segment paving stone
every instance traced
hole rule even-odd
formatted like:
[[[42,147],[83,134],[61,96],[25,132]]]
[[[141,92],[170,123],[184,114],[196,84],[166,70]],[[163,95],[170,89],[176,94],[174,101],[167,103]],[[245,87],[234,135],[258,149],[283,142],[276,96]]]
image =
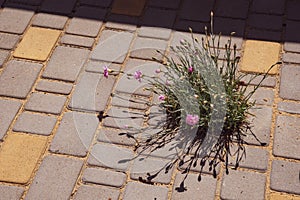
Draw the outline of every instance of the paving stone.
[[[25,110],[40,112],[42,112],[52,114],[60,114],[64,106],[66,99],[66,97],[64,96],[60,96],[52,94],[41,93],[37,93],[37,92],[32,94],[28,101],[25,105]]]
[[[111,30],[104,30],[101,35],[99,42],[95,48],[91,56],[92,61],[93,60],[106,61],[108,62],[123,63],[125,59],[130,46],[132,40],[134,36],[132,33],[126,32],[119,32]]]
[[[0,68],[2,68],[2,67],[8,58],[10,54],[9,51],[6,51],[0,50]]]
[[[134,156],[133,152],[131,149],[118,146],[109,144],[99,143],[101,144],[95,144],[92,149],[91,153],[89,157],[88,162],[89,165],[105,167],[117,170],[118,171],[126,171],[131,161],[131,160]]]
[[[49,13],[67,14],[70,14],[72,11],[76,3],[76,0],[67,0],[62,4],[60,0],[44,0],[42,4],[40,9],[42,10],[40,11],[45,11]]]
[[[296,196],[291,194],[286,194],[277,192],[273,192],[271,193],[270,194],[270,200],[300,200],[300,196]]]
[[[1,49],[5,49],[9,50],[13,49],[18,42],[19,40],[19,36],[17,35],[5,33],[0,33],[0,47]]]
[[[83,47],[92,48],[93,45],[95,40],[92,38],[90,38],[78,36],[66,34],[62,37],[60,42],[64,44],[72,45],[77,46]]]
[[[291,116],[279,116],[281,115],[277,116],[275,132],[273,149],[273,153],[275,156],[279,156],[289,158],[300,159],[299,150],[300,152],[300,139],[299,135],[300,127],[300,118]]]
[[[115,0],[113,3],[111,12],[115,14],[119,14],[133,16],[139,16],[142,14],[144,7],[146,3],[146,0]]]
[[[137,37],[133,45],[131,52],[130,57],[143,59],[147,59],[152,60],[153,56],[154,57],[157,59],[162,59],[162,55],[157,52],[158,49],[163,55],[167,47],[167,43],[166,41],[149,38],[147,38]]]
[[[11,33],[22,34],[25,30],[30,21],[30,20],[33,15],[33,11],[22,10],[18,9],[9,8],[5,8],[1,11],[0,16],[0,31]]]
[[[112,76],[107,77],[109,78],[104,78],[104,76],[100,74],[94,73],[89,73],[85,72],[76,86],[71,99],[69,106],[72,110],[76,110],[99,111],[104,111],[107,105],[107,103],[111,94],[111,92],[115,82],[115,78]]]
[[[1,198],[9,200],[17,200],[21,199],[22,193],[23,195],[24,189],[22,187],[12,186],[4,185],[0,185],[0,190]]]
[[[50,54],[52,49],[55,45],[57,40],[60,35],[60,31],[54,30],[35,27],[30,27],[14,52],[13,56],[15,57],[35,60],[44,61],[47,59]]]
[[[300,100],[300,68],[299,66],[285,65],[281,68],[280,88],[279,94],[280,96],[281,97],[285,99]],[[293,76],[290,75],[292,74]]]
[[[50,147],[50,151],[57,153],[84,157],[82,156],[86,156],[97,128],[99,121],[95,114],[91,114],[75,112],[67,112],[63,117],[56,134],[52,142]]]
[[[21,106],[21,102],[17,101],[2,99],[0,99],[0,111],[1,109],[0,116],[0,140],[2,140],[7,131],[9,127],[19,110]]]
[[[201,21],[209,22],[210,20],[210,11],[213,10],[214,1],[206,0],[200,2],[200,1],[195,2],[194,0],[185,0],[181,6],[181,10],[179,16],[182,19],[190,20]]]
[[[280,111],[286,112],[294,114],[300,114],[300,105],[299,103],[291,102],[279,102],[277,106],[277,109]]]
[[[85,199],[93,200],[97,200],[101,199],[106,200],[118,200],[119,198],[120,192],[119,190],[108,187],[100,187],[84,185],[80,187],[79,188],[74,198],[74,200],[87,200]]]
[[[100,61],[89,61],[85,69],[88,72],[99,73],[103,74],[104,70],[103,68],[106,66],[110,69],[114,71],[116,72],[112,72],[109,74],[118,75],[121,68],[121,65],[113,63]]]
[[[31,199],[69,199],[78,177],[83,164],[83,160],[51,155],[47,155],[44,159],[33,180],[25,197],[26,200]]]
[[[224,174],[221,189],[221,198],[224,199],[249,199],[250,196],[251,198],[252,199],[263,200],[264,198],[266,179],[265,175],[257,173],[251,172],[242,171],[230,170],[228,175]]]
[[[32,22],[32,25],[37,26],[49,28],[60,29],[64,29],[64,27],[68,19],[68,17],[66,16],[62,16],[53,14],[43,13],[39,13],[37,14],[36,14]]]
[[[298,163],[290,162],[286,161],[274,160],[272,163],[271,177],[270,180],[271,181],[270,186],[271,189],[278,191],[286,192],[300,195],[300,187],[299,176],[300,164]]]
[[[295,63],[300,64],[300,54],[296,53],[293,53],[287,52],[283,54],[282,58],[283,62],[288,63]]]
[[[251,129],[255,136],[263,143],[269,144],[270,136],[270,130],[272,122],[272,108],[270,107],[262,106],[257,107],[250,110],[250,114],[251,113],[255,115],[255,117],[251,116],[248,119],[251,124]],[[247,132],[247,136],[244,138],[247,143],[256,145],[260,145],[260,144],[250,132]]]
[[[250,101],[255,101],[257,105],[266,105],[271,106],[273,105],[274,97],[274,91],[272,89],[268,89],[263,87],[261,87],[257,89],[250,99]],[[248,94],[254,90],[254,86],[248,86],[246,90],[246,95]]]
[[[280,31],[281,33],[282,28],[283,20],[282,16],[275,15],[261,14],[250,14],[247,22],[250,27],[253,27],[261,29],[266,29],[276,31]]]
[[[216,11],[213,13],[217,16],[227,17],[234,18],[246,19],[247,18],[249,6],[250,2],[247,0],[227,0],[223,1],[216,1]]]
[[[228,35],[228,36],[233,32],[235,32],[235,36],[238,37],[243,37],[244,35],[245,29],[246,23],[245,25],[245,20],[239,19],[224,18],[218,17],[214,17],[214,33],[217,34],[221,33],[223,35]],[[224,24],[232,24],[229,26],[224,26]]]
[[[243,58],[241,64],[241,70],[244,71],[261,73],[265,73],[269,68],[271,66],[277,62],[279,61],[280,44],[275,42],[260,41],[250,40],[246,40],[244,53]],[[278,70],[276,66],[268,73],[271,74],[276,74]]]
[[[59,82],[55,81],[42,79],[42,80],[39,81],[35,89],[39,91],[47,92],[52,93],[63,94],[67,95],[70,94],[71,91],[73,86],[72,84],[63,82]]]
[[[259,13],[274,14],[283,14],[284,12],[285,4],[285,0],[265,0],[263,1],[259,0],[255,0],[252,2],[251,11]]]
[[[172,9],[176,9],[178,8],[180,4],[180,0],[150,0],[147,5],[150,6],[162,8]]]
[[[284,45],[284,50],[289,52],[293,52],[300,53],[300,44],[296,42],[285,42]]]
[[[22,4],[34,5],[37,6],[41,4],[42,0],[9,0],[9,2],[13,2],[17,3]]]
[[[136,30],[138,22],[139,21],[137,17],[128,16],[115,14],[111,14],[107,17],[107,21],[105,25],[108,28],[124,30],[131,32],[133,32]]]
[[[150,99],[144,98],[144,100],[141,96],[135,97],[135,96],[123,93],[114,93],[114,94],[111,100],[111,105],[120,107],[137,109],[141,110],[145,110],[149,107],[148,104],[149,102],[150,104]]]
[[[184,186],[186,190],[182,191],[184,188],[180,188],[180,184],[184,179],[184,174],[177,173],[174,184],[172,192],[172,200],[176,200],[185,199],[195,200],[202,199],[211,200],[215,199],[216,183],[218,182],[213,177],[209,176],[202,175],[201,177],[201,181],[199,183],[198,178],[198,174],[189,173],[191,174],[189,174],[184,182]]]
[[[51,58],[43,74],[43,77],[48,78],[61,80],[73,82],[75,81],[88,56],[89,52],[88,50],[80,49],[69,47],[58,46],[55,50],[51,57]]]
[[[107,12],[103,9],[92,7],[88,7],[82,6],[76,11],[75,16],[76,17],[72,18],[70,23],[66,30],[67,33],[71,33],[72,34],[88,36],[92,37],[96,37],[98,34],[103,22],[106,13]]]
[[[37,78],[42,66],[43,65],[35,63],[20,61],[13,60],[9,61],[6,67],[2,73],[0,77],[0,95],[19,98],[26,98],[26,97],[30,91],[34,83]]]
[[[23,112],[18,118],[13,128],[13,131],[30,133],[42,135],[50,135],[55,125],[57,120],[55,117],[51,116],[36,114],[31,113],[27,112]]]
[[[16,134],[9,134],[3,143],[1,147],[0,158],[1,165],[0,166],[0,179],[1,181],[17,183],[25,184],[29,181],[39,159],[46,147],[47,137],[40,136],[36,136],[25,134],[20,134],[14,133]]]
[[[101,142],[117,144],[130,146],[134,146],[136,142],[135,141],[135,140],[126,136],[122,135],[119,134],[124,132],[123,131],[116,129],[101,128],[99,131],[98,138],[97,140]]]
[[[187,21],[189,20],[180,19],[175,21],[174,30],[181,31],[183,31],[188,32],[190,27],[192,29],[194,33],[200,33],[204,34],[205,32],[205,27],[209,27],[210,26],[208,22],[189,21]]]
[[[287,19],[298,20],[300,20],[299,11],[298,9],[300,5],[299,1],[293,0],[288,0],[286,5]]]
[[[7,0],[3,6],[4,7],[16,9],[18,9],[32,11],[37,11],[38,7],[37,5],[33,5],[25,4],[26,3],[25,1],[27,0],[20,0],[25,2],[23,4],[15,2],[10,1],[12,0]]]
[[[82,178],[83,182],[88,183],[92,183],[97,184],[110,186],[117,187],[122,187],[125,182],[127,178],[126,174],[124,173],[107,170],[99,168],[88,168],[84,170],[83,176]]]
[[[242,78],[242,82],[243,80],[247,85],[251,79],[253,79],[250,83],[250,85],[257,85],[261,82],[261,85],[261,86],[266,87],[275,87],[276,85],[276,78],[273,76],[267,76],[262,82],[261,81],[263,79],[263,75],[260,75],[255,78],[254,77],[253,75],[249,74],[246,75]]]
[[[298,21],[296,21],[286,20],[286,28],[284,36],[284,41],[287,42],[295,42],[299,43],[300,41],[299,35],[300,31],[299,30],[300,22]]]
[[[111,5],[112,0],[104,0],[100,1],[96,0],[80,0],[80,4],[92,6],[108,7]]]
[[[250,40],[261,40],[277,42],[281,42],[282,40],[281,32],[275,31],[266,30],[251,28],[249,28],[247,32],[247,36],[246,38]]]
[[[134,182],[130,182],[126,185],[124,194],[123,199],[126,200],[140,199],[142,196],[144,200],[154,200],[152,199],[167,200],[168,198],[168,190],[166,187],[162,187],[158,186],[150,185]]]
[[[3,4],[5,0],[0,0],[0,6],[2,6],[2,4]]]

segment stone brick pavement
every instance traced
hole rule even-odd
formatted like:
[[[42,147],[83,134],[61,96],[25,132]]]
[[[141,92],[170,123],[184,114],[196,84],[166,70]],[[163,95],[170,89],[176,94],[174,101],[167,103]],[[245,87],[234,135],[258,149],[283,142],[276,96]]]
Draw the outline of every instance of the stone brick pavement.
[[[220,1],[206,0],[202,1],[190,0],[0,0],[0,200],[24,199],[28,200],[49,199],[101,199],[105,200],[162,199],[243,199],[300,200],[300,28],[299,0],[226,0]],[[149,156],[145,151],[141,156],[134,148],[135,140],[120,136],[120,129],[128,125],[139,127],[145,126],[148,104],[156,97],[148,91],[143,91],[143,82],[132,81],[121,75],[111,76],[106,80],[102,75],[103,66],[108,66],[112,69],[133,72],[138,68],[149,74],[160,66],[151,60],[153,56],[158,56],[156,49],[168,56],[171,45],[178,44],[180,39],[188,37],[187,28],[192,26],[198,38],[202,36],[205,25],[209,25],[210,10],[215,12],[215,32],[222,32],[225,38],[221,40],[221,46],[225,43],[232,31],[237,32],[233,38],[242,57],[240,68],[247,75],[244,80],[249,80],[252,73],[265,71],[272,64],[278,61],[283,61],[282,65],[273,69],[261,88],[254,97],[260,109],[252,110],[257,116],[250,119],[254,125],[253,130],[259,139],[268,145],[263,147],[252,137],[247,138],[246,152],[247,156],[241,163],[237,170],[230,169],[228,176],[225,172],[224,166],[218,167],[216,179],[206,167],[201,182],[197,182],[199,169],[193,167],[185,183],[187,191],[180,191],[179,184],[184,176],[181,167],[176,167],[166,174],[162,173],[153,179],[151,184],[145,182],[147,172],[156,173],[168,160],[168,149],[162,149],[158,152]],[[252,83],[257,84],[261,76]]]

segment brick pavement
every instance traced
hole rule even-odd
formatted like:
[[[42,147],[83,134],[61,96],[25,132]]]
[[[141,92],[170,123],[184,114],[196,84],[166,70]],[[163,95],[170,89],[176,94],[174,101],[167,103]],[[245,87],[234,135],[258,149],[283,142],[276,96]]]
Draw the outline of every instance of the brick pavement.
[[[0,180],[0,200],[24,199],[28,200],[47,199],[112,199],[132,200],[137,199],[206,199],[243,199],[300,200],[300,49],[300,3],[296,0],[226,0],[222,1],[168,0],[67,0],[63,3],[59,0],[0,0]],[[283,61],[282,65],[273,69],[253,98],[261,109],[253,109],[254,117],[250,118],[254,125],[253,130],[259,139],[268,145],[263,147],[252,137],[247,138],[246,152],[247,157],[241,161],[240,166],[237,170],[230,169],[228,176],[222,166],[218,167],[214,178],[208,166],[204,168],[201,182],[197,182],[199,169],[194,167],[185,182],[186,192],[179,187],[180,182],[184,176],[181,168],[176,166],[166,174],[163,172],[153,179],[151,184],[145,182],[148,172],[154,175],[168,160],[167,155],[172,156],[168,146],[149,156],[146,151],[133,160],[140,150],[134,150],[135,140],[120,135],[120,129],[128,125],[139,127],[144,126],[149,102],[156,98],[150,92],[143,90],[143,82],[132,81],[121,75],[110,76],[107,80],[102,75],[103,66],[108,66],[112,69],[132,72],[139,67],[146,73],[150,73],[160,66],[151,60],[154,55],[158,58],[157,49],[168,56],[171,45],[178,44],[180,39],[188,36],[187,29],[190,25],[194,29],[196,37],[202,37],[204,25],[209,25],[209,14],[212,9],[215,15],[215,31],[225,34],[220,44],[224,45],[231,31],[237,32],[233,39],[242,57],[240,68],[246,74],[245,81],[250,79],[252,73],[263,72],[272,64],[278,61]],[[261,77],[257,77],[252,84],[257,84]],[[157,118],[149,120],[149,124],[156,122]],[[108,117],[102,118],[102,111]]]

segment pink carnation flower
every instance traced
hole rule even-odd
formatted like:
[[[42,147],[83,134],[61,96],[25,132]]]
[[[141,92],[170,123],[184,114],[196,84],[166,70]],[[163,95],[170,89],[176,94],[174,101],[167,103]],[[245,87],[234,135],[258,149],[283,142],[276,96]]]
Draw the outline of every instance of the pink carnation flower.
[[[134,73],[134,78],[140,82],[141,82],[142,74],[143,73],[139,70]]]
[[[188,68],[188,72],[191,73],[194,71],[193,67],[191,66]]]
[[[165,96],[163,95],[159,95],[158,99],[161,101],[164,101],[165,100]]]
[[[155,73],[160,73],[161,71],[159,68],[155,70]]]
[[[187,124],[192,126],[197,124],[199,120],[199,116],[198,115],[194,115],[188,114],[186,117],[186,122]]]
[[[105,78],[108,78],[109,72],[109,70],[107,66],[106,66],[102,68],[104,69],[104,70],[103,74]]]

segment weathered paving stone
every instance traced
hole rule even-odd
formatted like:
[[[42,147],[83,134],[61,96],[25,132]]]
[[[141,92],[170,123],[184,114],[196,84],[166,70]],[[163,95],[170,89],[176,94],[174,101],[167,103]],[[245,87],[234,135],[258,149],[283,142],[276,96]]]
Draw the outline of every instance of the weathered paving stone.
[[[241,19],[237,19],[221,17],[214,17],[214,33],[217,34],[221,33],[223,35],[231,35],[232,32],[235,32],[234,36],[237,37],[243,37],[244,35],[246,25],[245,20]],[[230,24],[230,26],[224,26],[224,24]]]
[[[78,177],[83,164],[82,160],[51,155],[47,155],[49,156],[45,157],[33,180],[32,184],[30,186],[27,194],[25,197],[26,200],[33,199],[49,199],[53,200],[58,199],[69,199]]]
[[[9,61],[6,67],[2,73],[0,77],[0,95],[5,96],[20,98],[26,98],[26,97],[30,91],[34,83],[37,78],[42,66],[41,64],[27,62],[21,61],[11,60],[13,61]]]
[[[72,18],[70,23],[66,30],[67,33],[71,33],[72,34],[88,36],[92,37],[96,37],[98,34],[103,22],[102,22],[106,13],[104,9],[97,8],[93,7],[88,7],[82,6],[76,11],[75,16],[76,17]]]
[[[285,1],[283,0],[263,0],[265,1],[258,0],[254,0],[252,3],[251,10],[254,12],[260,13],[273,14],[283,14],[284,12],[285,5]]]
[[[60,0],[44,0],[42,4],[40,9],[42,10],[40,11],[45,11],[49,13],[67,14],[70,14],[74,7],[76,3],[76,0],[69,0],[65,2],[62,4]]]
[[[98,140],[98,141],[108,143],[118,144],[123,145],[131,146],[135,145],[136,142],[135,141],[133,138],[129,138],[125,136],[120,135],[123,131],[116,129],[101,128],[99,131]]]
[[[88,50],[68,47],[58,46],[55,50],[51,57],[49,62],[43,74],[43,77],[53,79],[55,79],[67,81],[74,82],[76,79],[88,56],[89,52]]]
[[[173,9],[177,9],[179,7],[180,1],[181,0],[151,0],[149,1],[148,2],[148,6],[163,8]]]
[[[248,198],[259,200],[259,199],[263,200],[264,199],[265,187],[266,179],[265,175],[257,173],[252,172],[238,171],[234,170],[230,170],[228,175],[224,174],[221,189],[221,198],[224,199],[250,199]]]
[[[298,9],[300,5],[299,1],[294,0],[291,0],[287,1],[286,10],[287,8],[287,19],[296,20],[300,20],[299,11]]]
[[[53,114],[60,114],[63,108],[66,98],[65,96],[60,96],[52,94],[38,93],[33,93],[26,104],[25,105],[25,110],[40,112],[48,113]]]
[[[60,31],[36,27],[30,27],[14,52],[13,56],[15,57],[35,60],[44,61],[48,58],[52,49],[56,43],[60,34]]]
[[[257,105],[265,105],[272,106],[274,99],[274,91],[272,89],[268,89],[263,87],[261,87],[257,89],[250,99],[250,101],[255,101]],[[246,90],[246,95],[248,94],[254,90],[254,87],[250,86],[248,86]]]
[[[169,184],[171,180],[173,171],[173,169],[169,170],[166,174],[164,168],[170,161],[169,160],[165,160],[163,159],[150,157],[142,156],[138,156],[138,157],[134,159],[134,161],[130,170],[130,178],[136,180],[142,179],[142,180],[156,183]],[[157,176],[152,179],[148,180],[148,173],[152,176],[157,174]],[[161,170],[162,170],[158,175],[157,173]]]
[[[47,137],[40,136],[36,136],[25,134],[14,133],[7,136],[7,137],[2,145],[0,155],[0,163],[1,161],[0,170],[0,180],[2,181],[18,183],[24,184],[28,182],[32,174],[41,155],[44,151],[46,146]]]
[[[184,1],[181,7],[181,9],[179,17],[182,19],[190,20],[195,21],[203,21],[208,22],[210,19],[210,12],[213,8],[214,2],[212,1],[207,0],[203,1],[198,1],[196,2],[192,0],[188,0]]]
[[[32,22],[32,25],[37,26],[49,28],[59,29],[63,29],[68,19],[68,17],[67,16],[63,16],[51,14],[45,13],[40,13],[36,14]]]
[[[66,34],[62,37],[60,42],[64,44],[72,45],[77,46],[91,48],[93,45],[95,40],[92,38],[90,38],[78,36]]]
[[[250,27],[254,27],[260,29],[266,29],[276,31],[280,31],[280,33],[282,29],[283,17],[281,16],[276,15],[258,14],[250,14],[248,18],[248,22],[247,22]]]
[[[118,189],[114,189],[109,187],[103,187],[83,185],[84,186],[79,187],[79,188],[74,198],[74,200],[87,200],[85,199],[93,200],[97,200],[101,199],[106,200],[118,200],[119,198],[120,192]]]
[[[3,65],[8,58],[9,56],[9,51],[6,51],[0,50],[0,67],[1,69]]]
[[[300,54],[296,53],[293,53],[287,52],[283,54],[282,58],[283,62],[290,63],[295,63],[299,64],[300,62]]]
[[[105,144],[100,143],[93,146],[90,156],[88,160],[88,164],[95,166],[107,167],[108,168],[114,169],[118,171],[126,171],[131,161],[131,160],[134,156],[133,152],[131,149],[114,145],[110,144]]]
[[[294,114],[300,114],[300,105],[299,103],[289,102],[279,102],[277,106],[277,109],[280,111],[286,112]]]
[[[98,125],[99,121],[96,115],[92,114],[73,112],[67,112],[63,117],[56,134],[52,142],[50,147],[50,151],[57,153],[84,157],[86,155],[90,146]]]
[[[88,168],[84,170],[83,176],[82,178],[83,182],[88,183],[92,183],[97,184],[110,186],[117,187],[122,187],[122,186],[125,182],[127,177],[125,173],[112,171],[99,168]]]
[[[100,61],[89,61],[85,69],[85,71],[89,72],[98,73],[99,73],[103,74],[105,66],[112,70],[116,71],[109,74],[113,74],[115,75],[119,74],[120,68],[121,70],[121,65],[113,63]]]
[[[1,11],[0,16],[0,31],[11,33],[22,34],[25,30],[30,21],[30,20],[33,15],[33,11],[29,11],[16,9],[10,8],[5,8]]]
[[[115,0],[113,3],[112,7],[112,11],[110,12],[117,14],[127,15],[132,16],[139,16],[141,15],[145,5],[146,4],[146,0]]]
[[[13,128],[13,131],[30,133],[42,135],[50,135],[56,123],[56,118],[52,116],[43,115],[39,114],[35,114],[27,112],[23,112],[18,118]]]
[[[2,49],[6,49],[8,50],[13,49],[19,40],[19,36],[14,34],[2,33],[0,33],[0,48]]]
[[[300,118],[291,116],[279,116],[281,115],[277,116],[275,132],[273,150],[273,154],[276,156],[286,157],[289,158],[300,159],[300,139],[299,135],[300,129]]]
[[[63,94],[67,95],[70,94],[71,91],[73,86],[72,84],[63,82],[59,82],[55,81],[42,79],[42,80],[39,81],[35,89],[39,91],[47,92],[52,93]]]
[[[124,61],[130,46],[132,40],[134,36],[132,33],[126,32],[119,32],[111,30],[104,30],[101,35],[99,42],[95,48],[91,56],[92,61],[93,60],[106,61],[108,62],[123,63]]]
[[[105,25],[105,27],[115,29],[125,30],[130,32],[134,32],[136,30],[138,22],[139,21],[137,17],[114,14],[112,14],[107,17],[107,21]]]
[[[293,52],[300,53],[300,44],[298,42],[294,42],[290,41],[292,42],[286,41],[288,42],[284,42],[284,50],[289,52]]]
[[[299,66],[285,65],[281,68],[280,88],[279,93],[280,97],[285,98],[283,99],[300,100],[300,68]]]
[[[92,6],[108,7],[109,7],[112,1],[113,0],[104,0],[100,1],[96,0],[80,0],[80,4]]]
[[[114,85],[115,79],[113,76],[110,76],[106,79],[103,75],[95,73],[89,73],[85,72],[78,84],[76,86],[70,102],[69,107],[74,110],[100,111],[104,111],[106,107],[108,99],[109,99],[112,89]]]
[[[300,164],[298,163],[290,162],[286,161],[274,160],[272,163],[271,177],[270,180],[271,180],[270,187],[272,189],[278,191],[286,192],[300,195],[300,189],[299,174]]]
[[[241,0],[243,1],[237,0],[226,0],[224,1],[217,1],[216,4],[216,8],[215,15],[218,16],[234,18],[246,19],[248,15],[248,11],[250,2],[247,0]]]
[[[0,192],[1,198],[9,200],[17,200],[21,199],[22,193],[23,195],[24,189],[22,187],[12,186],[4,185],[0,185]]]
[[[150,185],[134,182],[130,182],[126,185],[124,194],[123,199],[126,200],[140,199],[142,197],[146,200],[151,200],[156,199],[163,200],[167,200],[168,194],[168,189],[165,187],[156,186]]]
[[[261,83],[261,86],[266,87],[275,87],[276,85],[276,78],[273,76],[266,76],[268,77],[264,80],[262,82],[260,81],[264,78],[262,77],[264,76],[260,75],[255,78],[253,78],[253,76],[254,75],[248,74],[242,78],[242,82],[243,81],[247,84],[253,85],[257,85],[261,82]],[[252,81],[249,83],[249,82],[252,78]]]
[[[1,109],[0,116],[0,140],[2,140],[8,129],[13,120],[21,106],[21,102],[10,100],[0,99],[0,111]]]
[[[123,93],[114,93],[114,94],[111,101],[111,105],[114,106],[129,108],[132,108],[142,110],[146,110],[149,106],[146,104],[149,103],[149,99],[145,98],[143,100],[141,96],[136,97],[132,95]]]
[[[185,188],[180,188],[180,184],[183,180],[185,175],[183,174],[177,173],[174,184],[172,192],[172,200],[179,200],[183,199],[198,200],[200,199],[213,200],[215,199],[215,193],[217,180],[210,176],[201,175],[201,180],[199,183],[198,178],[198,174],[194,174],[190,173],[187,178],[184,182],[184,187],[187,187]],[[187,189],[185,190],[183,192],[183,189]]]
[[[273,200],[300,200],[300,196],[298,194],[297,196],[290,194],[286,194],[279,192],[273,192],[271,193],[270,194],[270,199]]]

